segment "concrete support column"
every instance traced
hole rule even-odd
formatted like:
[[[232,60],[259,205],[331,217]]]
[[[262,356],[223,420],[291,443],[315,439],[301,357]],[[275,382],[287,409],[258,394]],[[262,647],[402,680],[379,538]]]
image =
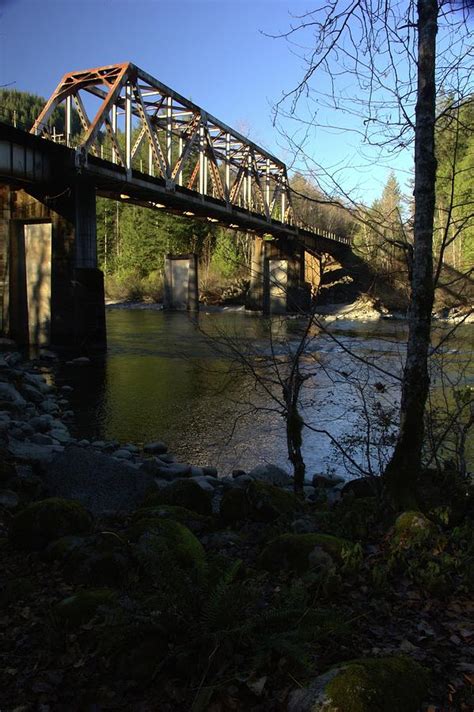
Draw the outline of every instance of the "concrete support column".
[[[96,195],[94,186],[78,180],[73,191],[75,234],[75,268],[93,269],[97,269],[97,249],[96,226]]]
[[[165,310],[188,311],[199,311],[198,280],[198,259],[196,254],[185,254],[183,255],[167,255],[165,258],[165,266],[164,303],[163,305]]]
[[[55,188],[55,192],[47,191],[55,197],[47,197],[38,192],[30,194],[23,190],[11,190],[9,224],[9,264],[8,268],[9,286],[9,335],[22,344],[48,344],[56,348],[69,348],[81,353],[106,348],[105,310],[103,276],[101,271],[97,269],[95,219],[95,191],[84,183],[69,189]],[[0,215],[7,203],[4,195],[0,193]]]
[[[263,239],[259,236],[255,236],[252,241],[251,269],[250,276],[250,285],[246,303],[246,308],[255,311],[263,311],[263,295],[264,291],[263,287],[264,277],[264,260],[265,244]]]
[[[0,334],[7,334],[9,326],[9,255],[10,233],[11,218],[10,189],[8,185],[0,185]]]
[[[263,314],[280,313],[297,313],[309,310],[311,297],[309,285],[305,284],[305,270],[304,250],[301,246],[287,240],[265,242],[263,281]]]

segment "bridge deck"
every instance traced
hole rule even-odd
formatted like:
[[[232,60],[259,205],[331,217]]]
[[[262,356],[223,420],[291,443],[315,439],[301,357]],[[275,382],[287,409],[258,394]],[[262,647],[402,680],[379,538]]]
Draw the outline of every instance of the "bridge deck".
[[[0,180],[19,187],[33,188],[49,195],[56,195],[67,189],[74,181],[81,180],[95,186],[98,195],[159,210],[166,210],[180,215],[191,216],[223,224],[229,227],[275,238],[293,239],[304,245],[306,249],[334,253],[350,248],[350,241],[346,238],[303,226],[269,217],[219,198],[176,184],[171,185],[165,178],[144,173],[138,170],[126,168],[96,156],[89,156],[87,162],[78,165],[76,150],[32,134],[0,122]]]

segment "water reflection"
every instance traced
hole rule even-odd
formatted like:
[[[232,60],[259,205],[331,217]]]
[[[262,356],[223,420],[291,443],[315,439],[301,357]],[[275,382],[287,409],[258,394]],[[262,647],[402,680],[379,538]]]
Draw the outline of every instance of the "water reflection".
[[[287,466],[283,422],[270,398],[255,389],[254,380],[243,370],[233,367],[224,353],[209,342],[206,334],[219,338],[224,334],[238,339],[243,348],[259,348],[263,358],[273,349],[282,360],[289,344],[295,343],[303,325],[296,319],[278,319],[273,322],[271,347],[268,322],[254,315],[241,312],[202,313],[197,324],[182,313],[126,309],[109,311],[107,317],[109,353],[89,367],[62,366],[60,381],[72,385],[71,404],[76,413],[76,435],[90,439],[107,439],[140,444],[157,439],[164,440],[180,459],[198,464],[215,464],[223,475],[237,467],[249,468],[260,462],[271,461]],[[305,367],[316,372],[305,393],[305,417],[315,430],[326,431],[337,439],[349,438],[359,426],[361,405],[397,408],[399,383],[386,373],[400,374],[403,357],[404,324],[399,322],[378,322],[371,324],[337,323],[337,341],[315,330]],[[309,475],[332,468],[342,472],[344,463],[335,461],[330,439],[319,432],[306,432],[303,450]],[[456,360],[469,358],[469,342],[466,337],[455,342]],[[359,360],[350,358],[348,350],[375,363],[381,371],[370,370]],[[359,459],[356,443],[348,443],[349,451]],[[388,442],[390,433],[387,429],[381,434]],[[381,453],[374,450],[374,465]]]

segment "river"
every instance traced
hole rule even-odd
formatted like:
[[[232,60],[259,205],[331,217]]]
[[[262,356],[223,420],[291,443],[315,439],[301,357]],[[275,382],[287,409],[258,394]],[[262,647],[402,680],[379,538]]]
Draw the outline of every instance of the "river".
[[[262,462],[272,462],[288,468],[284,422],[274,397],[282,397],[275,362],[283,374],[286,353],[297,346],[305,322],[297,319],[274,319],[272,323],[254,314],[236,310],[201,312],[197,324],[184,313],[173,313],[150,309],[118,309],[107,310],[108,352],[87,366],[60,365],[57,382],[74,387],[69,399],[76,415],[73,434],[91,440],[111,440],[140,444],[162,439],[180,461],[216,466],[222,476],[237,468],[248,469]],[[403,360],[406,323],[394,319],[371,322],[334,322],[329,335],[314,327],[301,369],[308,376],[303,393],[302,415],[312,430],[304,429],[303,452],[309,478],[315,473],[359,474],[356,465],[377,472],[390,452],[399,395],[399,376]],[[455,339],[441,348],[445,374],[452,380],[461,367],[463,384],[474,384],[474,375],[471,360],[472,326],[461,327]],[[236,348],[259,374],[260,386],[256,386],[252,372],[231,358],[228,350]],[[445,330],[434,332],[436,341]],[[376,368],[368,368],[365,361],[373,363]],[[368,431],[372,445],[367,447]]]

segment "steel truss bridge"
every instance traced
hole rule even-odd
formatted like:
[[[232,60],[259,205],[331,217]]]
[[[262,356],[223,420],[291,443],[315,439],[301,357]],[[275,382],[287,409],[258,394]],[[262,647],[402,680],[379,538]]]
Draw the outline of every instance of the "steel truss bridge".
[[[63,161],[67,173],[81,174],[95,185],[99,195],[223,223],[229,227],[286,239],[296,239],[310,249],[317,243],[319,249],[349,246],[349,239],[304,223],[295,214],[285,164],[241,134],[131,63],[123,63],[65,74],[31,129],[30,134],[49,140],[40,146],[34,142],[24,142],[24,148],[37,154],[53,142],[69,150],[62,160],[57,150],[51,150],[51,165],[43,154],[42,174],[57,174],[59,162]],[[36,176],[31,174],[31,164],[36,163],[25,154],[24,160],[12,161],[11,169],[21,179],[36,182]],[[64,133],[59,134],[52,123],[54,111],[62,105],[65,109]],[[73,133],[73,122],[78,116],[82,131]]]

